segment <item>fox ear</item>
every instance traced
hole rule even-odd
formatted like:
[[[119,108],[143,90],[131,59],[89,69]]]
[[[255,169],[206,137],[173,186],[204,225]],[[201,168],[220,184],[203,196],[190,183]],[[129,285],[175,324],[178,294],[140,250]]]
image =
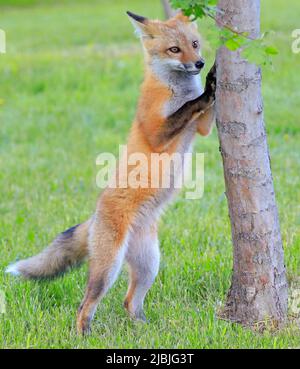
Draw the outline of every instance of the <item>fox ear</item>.
[[[184,14],[181,10],[174,16],[174,19],[178,20],[185,23],[189,23],[191,22],[189,17],[185,15]]]
[[[137,15],[129,11],[127,11],[127,15],[129,16],[130,20],[134,27],[137,35],[140,37],[151,37],[151,33],[150,35],[147,25],[148,21],[148,19],[142,16]]]
[[[174,16],[174,19],[178,20],[182,22],[191,24],[195,29],[198,29],[198,25],[196,19],[195,21],[191,21],[190,17],[186,16],[181,10]]]

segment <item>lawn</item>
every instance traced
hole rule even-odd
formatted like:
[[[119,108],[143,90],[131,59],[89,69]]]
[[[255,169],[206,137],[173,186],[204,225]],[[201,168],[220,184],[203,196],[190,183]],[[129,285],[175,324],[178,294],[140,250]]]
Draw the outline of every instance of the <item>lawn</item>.
[[[221,160],[216,131],[208,138],[197,138],[195,150],[205,154],[205,192],[201,201],[186,200],[182,194],[167,210],[160,223],[161,270],[146,300],[145,311],[151,323],[144,325],[135,323],[128,319],[122,305],[127,286],[126,268],[113,288],[98,308],[91,336],[84,339],[77,337],[75,331],[75,314],[84,292],[87,268],[82,267],[54,281],[41,283],[17,280],[3,272],[11,261],[35,254],[51,241],[56,234],[88,218],[93,211],[99,190],[94,182],[98,171],[95,159],[100,152],[118,152],[118,145],[124,143],[134,115],[143,73],[142,50],[125,13],[127,9],[152,17],[163,17],[159,0],[143,1],[138,0],[42,1],[0,0],[0,28],[7,32],[7,54],[0,54],[0,248],[0,288],[6,296],[6,314],[0,314],[0,347],[13,348],[282,348],[300,347],[300,321],[294,320],[280,332],[259,334],[217,319],[216,312],[224,301],[230,282],[232,263],[232,247]],[[276,32],[270,36],[280,51],[274,62],[274,67],[263,69],[263,87],[266,125],[285,251],[285,258],[291,289],[300,288],[300,188],[299,184],[300,162],[299,144],[300,138],[300,75],[299,70],[300,56],[291,52],[291,30],[300,27],[300,1],[292,0],[287,8],[284,0],[263,0],[262,5],[262,30],[272,29]],[[215,52],[206,44],[204,54],[210,66]],[[205,21],[199,24],[204,38],[209,24]]]

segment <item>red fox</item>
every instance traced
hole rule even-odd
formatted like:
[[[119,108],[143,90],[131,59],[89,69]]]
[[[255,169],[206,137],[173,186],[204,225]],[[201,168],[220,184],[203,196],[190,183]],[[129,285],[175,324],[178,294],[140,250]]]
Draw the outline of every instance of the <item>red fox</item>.
[[[44,251],[37,255],[8,266],[7,272],[30,279],[37,279],[54,277],[88,257],[89,265],[89,274],[85,296],[78,310],[77,323],[78,334],[85,334],[89,332],[90,324],[98,304],[115,281],[125,260],[128,264],[130,276],[129,285],[124,304],[130,316],[135,319],[146,320],[143,310],[144,299],[158,272],[160,255],[157,231],[157,223],[161,210],[171,197],[175,188],[132,188],[128,187],[104,189],[98,200],[95,212],[90,219],[61,233]],[[145,77],[141,89],[137,112],[132,126],[127,145],[129,153],[143,153],[148,157],[152,153],[183,154],[188,151],[197,132],[204,136],[210,133],[214,119],[214,107],[216,83],[215,66],[208,72],[204,93],[198,75],[205,64],[200,55],[201,42],[196,25],[181,13],[166,21],[153,20],[127,12],[141,40],[145,55]],[[171,173],[173,180],[179,173]],[[128,172],[133,170],[133,166],[128,166]]]

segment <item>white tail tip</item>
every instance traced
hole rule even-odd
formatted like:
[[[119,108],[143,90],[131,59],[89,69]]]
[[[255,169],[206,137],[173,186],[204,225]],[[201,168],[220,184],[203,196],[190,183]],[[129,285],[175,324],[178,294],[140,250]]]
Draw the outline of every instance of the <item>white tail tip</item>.
[[[21,274],[17,267],[17,263],[13,264],[12,264],[7,267],[5,271],[7,273],[11,274],[15,276],[20,276]]]

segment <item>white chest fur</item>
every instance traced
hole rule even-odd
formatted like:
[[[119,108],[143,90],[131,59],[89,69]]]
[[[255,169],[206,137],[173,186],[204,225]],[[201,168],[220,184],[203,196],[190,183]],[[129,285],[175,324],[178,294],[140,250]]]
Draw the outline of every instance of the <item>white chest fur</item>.
[[[182,107],[185,103],[194,99],[198,97],[203,93],[203,89],[200,77],[199,75],[190,75],[186,73],[179,71],[171,71],[167,69],[160,66],[160,68],[156,68],[156,65],[153,65],[153,70],[161,82],[166,85],[171,92],[172,93],[171,98],[167,101],[163,107],[163,116],[168,117]]]
[[[186,75],[182,73],[177,73],[171,76],[168,82],[168,86],[172,92],[172,96],[170,100],[166,103],[163,109],[163,115],[166,117],[170,116],[183,106],[186,102],[190,101],[198,97],[203,93],[203,89],[200,77],[199,75]]]
[[[186,102],[194,99],[198,97],[203,93],[203,89],[201,80],[199,75],[193,75],[180,71],[170,69],[170,66],[168,62],[163,63],[160,59],[154,59],[151,64],[151,70],[162,83],[165,84],[172,93],[171,98],[164,105],[162,113],[164,117],[168,117],[182,107]]]

